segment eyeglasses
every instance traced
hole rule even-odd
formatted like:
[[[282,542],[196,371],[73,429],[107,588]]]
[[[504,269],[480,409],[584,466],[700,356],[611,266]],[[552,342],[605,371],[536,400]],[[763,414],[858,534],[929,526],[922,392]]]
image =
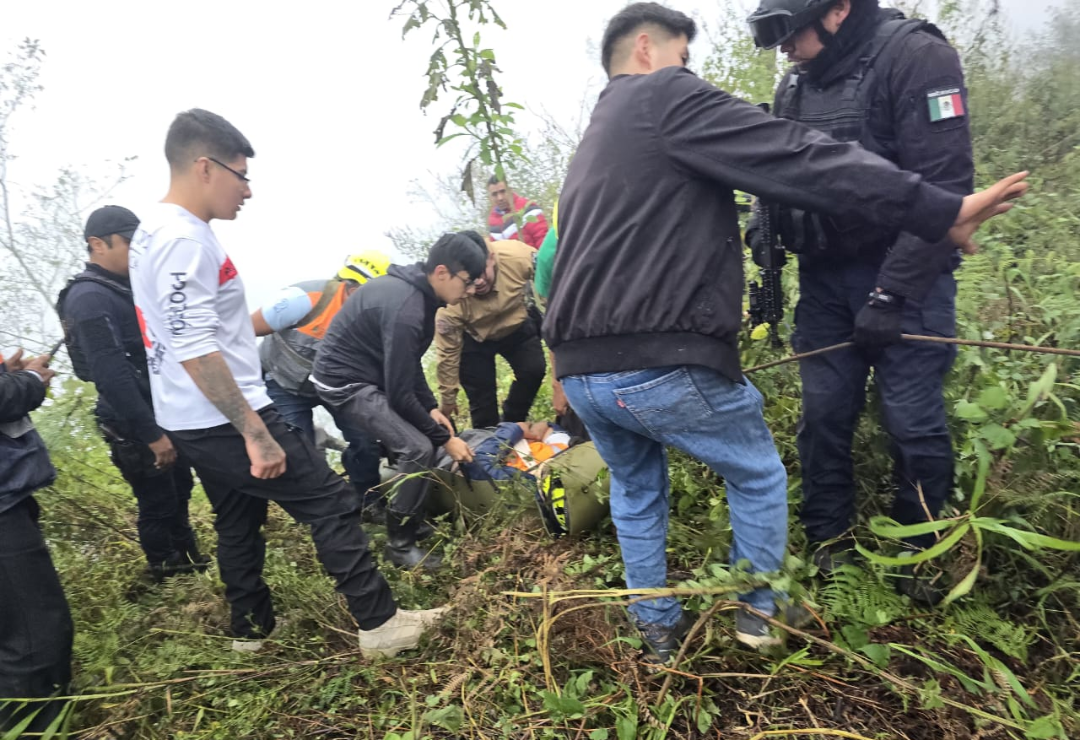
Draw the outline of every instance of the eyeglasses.
[[[461,280],[466,288],[467,289],[475,285],[476,279],[464,277],[456,273],[452,273],[452,276]]]
[[[213,157],[205,157],[210,161],[222,167],[230,172],[234,175],[241,181],[248,184],[250,180],[248,176],[234,169]]]

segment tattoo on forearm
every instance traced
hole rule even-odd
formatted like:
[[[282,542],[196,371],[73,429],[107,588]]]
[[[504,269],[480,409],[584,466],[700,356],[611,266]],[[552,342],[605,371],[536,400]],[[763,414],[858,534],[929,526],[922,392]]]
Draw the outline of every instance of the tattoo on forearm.
[[[248,430],[248,413],[250,406],[240,390],[220,353],[216,352],[182,363],[196,384],[207,398],[229,421],[242,435],[254,430]]]

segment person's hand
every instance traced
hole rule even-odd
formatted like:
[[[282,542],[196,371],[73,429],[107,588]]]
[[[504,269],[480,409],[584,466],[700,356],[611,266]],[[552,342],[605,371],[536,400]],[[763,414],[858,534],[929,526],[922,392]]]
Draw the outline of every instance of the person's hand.
[[[459,437],[453,436],[443,445],[446,451],[454,461],[460,463],[473,461],[473,454],[467,443]]]
[[[163,470],[167,469],[175,463],[177,455],[176,451],[169,438],[166,434],[162,434],[161,438],[154,442],[148,445],[155,457],[155,461],[154,465],[156,469]]]
[[[1027,193],[1029,185],[1025,180],[1029,173],[1024,171],[1002,179],[988,188],[965,197],[953,226],[948,233],[949,239],[966,253],[974,253],[968,250],[977,249],[972,238],[982,223],[995,216],[1006,212],[1012,208],[1012,201]]]
[[[432,409],[429,414],[433,420],[448,430],[452,436],[456,433],[453,425],[449,418],[444,413],[438,409]]]
[[[888,346],[901,341],[901,321],[904,301],[902,297],[886,293],[890,301],[872,300],[860,310],[856,317],[854,329],[854,341],[860,349],[873,353],[878,352]]]
[[[560,381],[552,379],[552,405],[554,410],[558,416],[565,416],[570,410],[570,405]]]
[[[251,475],[257,479],[272,479],[281,476],[286,470],[286,456],[284,451],[266,430],[252,437],[245,437],[245,447],[251,463],[250,470]]]
[[[10,372],[17,372],[24,369],[25,362],[24,364],[23,358],[24,350],[20,347],[10,358],[6,358],[5,361],[7,368]]]
[[[457,414],[458,410],[458,406],[456,402],[443,402],[438,409],[446,418],[451,418]]]
[[[16,354],[21,364],[21,370],[34,372],[40,376],[47,388],[51,380],[56,375],[55,371],[49,368],[48,364],[51,359],[50,355],[41,355],[25,361],[20,360],[21,351]]]

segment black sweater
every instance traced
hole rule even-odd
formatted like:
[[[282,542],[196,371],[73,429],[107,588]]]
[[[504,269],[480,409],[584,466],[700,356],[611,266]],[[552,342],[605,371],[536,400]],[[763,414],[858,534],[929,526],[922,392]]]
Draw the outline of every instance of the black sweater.
[[[683,67],[669,67],[647,75],[624,75],[613,78],[601,95],[571,165],[560,196],[560,237],[543,337],[554,350],[558,376],[691,364],[714,368],[733,380],[742,381],[736,338],[742,319],[743,259],[733,188],[805,209],[909,230],[926,241],[941,241],[955,220],[963,198],[934,186],[853,144],[841,144],[798,123],[777,119],[703,81]]]
[[[99,419],[115,427],[120,434],[147,444],[157,441],[164,434],[155,421],[147,368],[146,351],[127,277],[112,273],[97,265],[88,263],[85,271],[66,287],[59,300],[61,315],[68,332],[69,349],[74,361],[79,354],[85,359],[86,366],[77,369],[96,385],[99,396],[96,412]]]
[[[406,266],[391,265],[386,276],[369,281],[356,290],[335,317],[318,349],[312,375],[317,384],[331,388],[342,388],[357,384],[374,385],[384,392],[392,409],[429,438],[436,447],[445,444],[450,436],[446,429],[432,419],[429,412],[438,406],[424,376],[421,360],[433,340],[435,313],[442,305],[430,285],[420,263]]]

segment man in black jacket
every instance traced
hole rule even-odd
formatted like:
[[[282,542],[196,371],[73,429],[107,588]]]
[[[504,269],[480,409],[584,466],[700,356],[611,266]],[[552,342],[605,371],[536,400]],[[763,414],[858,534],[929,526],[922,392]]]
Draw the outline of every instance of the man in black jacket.
[[[454,305],[473,291],[473,283],[486,269],[487,253],[481,236],[474,232],[444,234],[432,247],[426,262],[407,266],[391,265],[387,274],[360,286],[335,317],[316,355],[312,380],[324,402],[362,428],[374,439],[379,439],[395,459],[402,477],[387,507],[388,542],[385,553],[388,560],[398,566],[435,568],[441,561],[415,544],[429,481],[423,473],[431,468],[436,448],[443,446],[453,459],[466,462],[473,458],[467,443],[454,435],[452,423],[442,414],[424,376],[421,360],[434,338],[435,313],[442,305]]]
[[[732,562],[748,561],[751,571],[765,573],[781,568],[786,542],[787,514],[786,475],[762,416],[762,398],[741,373],[737,341],[742,315],[743,272],[734,188],[815,211],[912,231],[925,241],[967,243],[980,221],[1009,207],[1003,200],[1023,193],[1022,173],[968,199],[938,188],[855,145],[841,144],[798,124],[778,119],[705,83],[685,68],[696,25],[687,16],[654,3],[634,3],[613,17],[603,38],[602,59],[611,80],[599,98],[560,195],[560,241],[543,335],[555,353],[557,372],[573,408],[582,418],[611,471],[611,507],[631,589],[666,586],[665,544],[668,513],[665,445],[676,446],[703,460],[725,478],[733,528]],[[642,601],[629,608],[656,660],[667,660],[692,622],[673,597]],[[754,609],[736,612],[738,640],[755,647],[775,643],[763,615],[774,615],[782,595],[762,587],[741,596]],[[790,609],[784,616],[799,619],[799,609]]]
[[[872,366],[885,424],[893,443],[898,490],[891,517],[907,525],[937,515],[953,484],[953,457],[943,396],[943,382],[955,356],[955,346],[900,341],[901,333],[954,337],[956,284],[952,272],[961,259],[949,241],[935,243],[896,229],[880,229],[852,219],[829,219],[811,212],[782,207],[777,218],[782,245],[799,255],[800,299],[793,345],[800,353],[854,339],[857,346],[801,361],[803,416],[798,435],[803,494],[801,517],[820,569],[831,572],[835,558],[850,559],[851,540],[846,537],[856,510],[851,441],[864,400],[867,377]],[[972,192],[974,171],[963,74],[958,55],[934,26],[879,7],[878,0],[764,0],[748,21],[760,47],[779,47],[795,65],[778,87],[773,111],[777,116],[803,122],[835,138],[857,143],[949,191],[963,195]],[[941,595],[915,577],[898,578],[897,585],[915,599],[934,601]],[[933,534],[908,542],[915,549],[933,543]]]
[[[138,535],[152,577],[158,581],[174,573],[205,568],[209,560],[200,554],[188,516],[189,500],[194,483],[189,464],[178,459],[170,438],[156,425],[147,370],[146,351],[131,292],[128,261],[130,242],[139,222],[133,211],[111,204],[98,209],[89,216],[84,232],[89,258],[85,271],[74,277],[60,293],[57,306],[64,326],[69,353],[78,377],[95,384],[99,395],[95,413],[101,430],[110,446],[112,460],[132,489],[138,503]]]
[[[53,482],[56,474],[43,442],[27,414],[41,405],[54,372],[48,368],[49,356],[41,356],[24,362],[21,349],[5,362],[0,357],[0,735],[24,719],[26,714],[37,712],[26,732],[43,732],[62,710],[63,702],[31,703],[23,713],[17,698],[42,698],[64,693],[71,676],[72,621],[65,595],[38,524],[39,507],[31,494]]]

